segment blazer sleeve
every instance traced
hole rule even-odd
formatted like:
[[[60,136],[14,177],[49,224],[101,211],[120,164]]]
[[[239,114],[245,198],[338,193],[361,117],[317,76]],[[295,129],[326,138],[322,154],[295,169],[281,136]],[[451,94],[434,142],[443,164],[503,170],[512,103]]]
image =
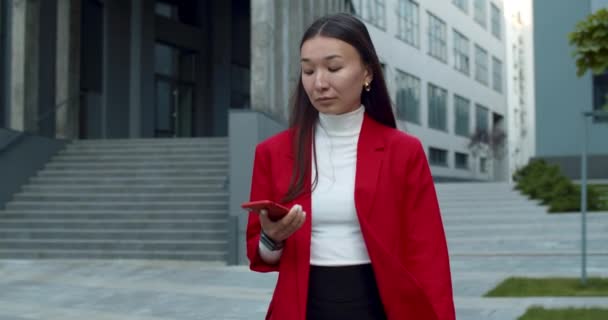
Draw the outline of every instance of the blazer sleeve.
[[[269,150],[265,149],[263,144],[259,144],[256,148],[253,169],[250,196],[250,201],[265,200],[272,200],[272,178],[270,168],[270,157]],[[255,213],[249,213],[248,223],[246,233],[246,239],[247,253],[250,263],[250,269],[254,271],[265,272],[278,271],[278,264],[271,265],[265,262],[261,257],[258,249],[260,239],[261,227],[258,215]]]
[[[455,316],[448,250],[439,207],[435,189],[429,166],[420,141],[416,139],[414,144],[408,148],[411,152],[408,160],[406,190],[405,198],[406,208],[402,233],[405,245],[402,258],[406,267],[416,279],[428,299],[434,310],[438,320],[454,320]]]

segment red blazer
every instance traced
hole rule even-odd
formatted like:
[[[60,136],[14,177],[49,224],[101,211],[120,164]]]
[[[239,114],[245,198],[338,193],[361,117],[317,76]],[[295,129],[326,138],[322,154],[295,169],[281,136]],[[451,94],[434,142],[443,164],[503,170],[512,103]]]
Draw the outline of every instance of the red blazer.
[[[423,149],[419,140],[398,130],[380,124],[365,114],[357,148],[355,188],[355,204],[364,240],[371,260],[380,294],[388,320],[455,320],[448,250],[433,182]],[[306,223],[286,241],[280,261],[277,265],[269,265],[262,260],[258,252],[260,225],[257,214],[250,214],[247,230],[247,253],[252,270],[260,272],[279,271],[278,279],[266,319],[285,320],[305,320],[310,261],[311,231],[311,219],[315,219],[311,207],[311,194],[307,192],[285,206],[300,204],[307,213]],[[292,173],[293,159],[291,131],[287,130],[274,136],[259,144],[256,149],[252,179],[251,200],[268,200],[279,201],[287,191]],[[306,184],[310,190],[310,176]]]

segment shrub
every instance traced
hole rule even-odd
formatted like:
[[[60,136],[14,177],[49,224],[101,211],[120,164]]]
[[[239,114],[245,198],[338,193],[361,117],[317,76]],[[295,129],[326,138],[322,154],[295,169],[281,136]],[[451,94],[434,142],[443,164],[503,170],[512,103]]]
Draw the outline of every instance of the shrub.
[[[513,178],[516,182],[515,188],[534,199],[540,199],[542,204],[549,206],[549,212],[568,212],[580,210],[580,187],[572,183],[567,177],[563,176],[558,166],[548,164],[542,159],[531,160],[529,164],[519,169],[514,173]],[[587,207],[589,211],[601,210],[602,206],[599,191],[592,186],[588,186],[587,199]]]

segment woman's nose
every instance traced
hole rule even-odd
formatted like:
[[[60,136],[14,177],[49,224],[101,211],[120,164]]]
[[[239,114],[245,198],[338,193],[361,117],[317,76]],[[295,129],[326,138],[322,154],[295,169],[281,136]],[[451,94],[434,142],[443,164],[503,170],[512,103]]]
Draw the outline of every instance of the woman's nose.
[[[314,84],[316,89],[319,90],[325,89],[328,87],[328,83],[327,81],[325,72],[321,71],[320,71],[316,73]]]

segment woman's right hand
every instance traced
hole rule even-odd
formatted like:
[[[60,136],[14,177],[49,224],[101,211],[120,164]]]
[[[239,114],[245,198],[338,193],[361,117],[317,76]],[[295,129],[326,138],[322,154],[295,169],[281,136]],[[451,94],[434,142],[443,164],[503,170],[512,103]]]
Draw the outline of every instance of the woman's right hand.
[[[282,242],[290,236],[302,226],[306,219],[306,214],[300,205],[294,205],[287,214],[281,219],[277,221],[272,221],[268,216],[266,210],[261,210],[260,215],[260,221],[263,232],[275,242]]]

